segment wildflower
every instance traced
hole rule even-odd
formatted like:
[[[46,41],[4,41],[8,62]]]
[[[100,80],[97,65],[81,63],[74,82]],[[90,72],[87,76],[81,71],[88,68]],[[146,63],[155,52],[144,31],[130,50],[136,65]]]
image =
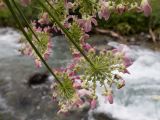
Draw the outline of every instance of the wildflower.
[[[38,21],[39,23],[44,24],[48,24],[49,22],[49,17],[47,12],[44,12]]]
[[[74,52],[72,53],[74,58],[80,58],[81,56],[82,55],[78,52]]]
[[[90,17],[86,19],[79,19],[78,21],[79,25],[83,28],[85,32],[90,32],[92,29],[92,22],[96,27],[97,23],[97,22],[95,18],[91,17]]]
[[[122,44],[117,48],[112,50],[112,52],[116,55],[117,55],[121,54],[123,57],[123,63],[126,68],[132,65],[134,63],[132,61],[127,54],[127,53],[129,50],[129,49],[126,45],[122,45]],[[126,70],[126,72],[127,72],[127,71]]]
[[[124,59],[124,63],[125,67],[128,67],[132,65],[133,63],[131,59],[125,56],[124,57],[123,61]]]
[[[91,102],[91,109],[95,109],[97,105],[97,101],[94,97]]]
[[[142,0],[141,3],[140,7],[141,11],[143,11],[145,16],[147,16],[147,17],[151,14],[152,10],[152,9],[148,1],[149,0]]]
[[[84,44],[87,39],[89,39],[90,36],[87,34],[83,34],[80,39],[82,45],[83,44]]]
[[[82,106],[84,103],[80,98],[78,98],[74,101],[74,105],[76,105],[78,107]]]
[[[91,95],[91,92],[88,90],[84,89],[80,89],[79,91],[78,89],[78,95],[81,97],[86,95],[89,96]]]
[[[86,43],[83,45],[84,50],[88,51],[92,48],[90,44]]]
[[[107,101],[111,104],[113,104],[113,97],[111,92],[108,92],[108,95],[106,97],[106,101]]]
[[[81,88],[81,83],[77,82],[74,82],[73,85],[74,88],[79,89]]]
[[[37,68],[40,68],[42,65],[40,59],[36,58],[35,60],[35,64]]]
[[[108,20],[110,16],[109,6],[109,2],[102,1],[100,2],[101,6],[100,4],[101,7],[99,13],[98,11],[98,15],[100,19],[105,18],[103,19]]]
[[[120,15],[127,11],[127,6],[123,5],[124,4],[121,4],[117,5],[116,9],[117,7],[117,11]]]

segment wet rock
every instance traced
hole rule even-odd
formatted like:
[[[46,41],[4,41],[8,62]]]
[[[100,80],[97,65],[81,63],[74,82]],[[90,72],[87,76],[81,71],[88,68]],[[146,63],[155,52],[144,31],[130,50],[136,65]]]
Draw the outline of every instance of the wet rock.
[[[101,113],[93,113],[93,116],[95,120],[119,120],[113,117],[112,116],[111,114]]]

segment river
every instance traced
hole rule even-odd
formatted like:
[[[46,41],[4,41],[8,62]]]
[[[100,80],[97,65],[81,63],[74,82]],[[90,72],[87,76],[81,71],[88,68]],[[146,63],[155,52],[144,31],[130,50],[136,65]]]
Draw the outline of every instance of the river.
[[[35,67],[32,58],[20,55],[17,49],[21,46],[17,43],[20,37],[20,34],[14,30],[10,28],[0,28],[0,120],[61,120],[56,114],[57,110],[57,106],[53,103],[48,95],[49,91],[48,84],[38,88],[31,89],[26,86],[26,81],[30,75],[37,71],[46,71],[44,67],[42,69],[38,70]],[[114,103],[113,105],[108,104],[104,103],[103,97],[99,94],[99,105],[97,109],[93,111],[90,111],[89,116],[88,115],[89,120],[98,120],[93,117],[92,113],[100,113],[111,114],[115,118],[122,120],[160,120],[160,53],[152,50],[148,48],[136,46],[133,45],[128,47],[131,49],[128,52],[130,56],[134,59],[134,63],[130,68],[129,66],[130,75],[125,75],[123,76],[126,81],[126,86],[121,90],[115,90]],[[65,42],[63,37],[54,37],[53,40],[54,48],[51,60],[49,60],[50,65],[54,67],[64,66],[68,63],[71,56]],[[109,42],[110,45],[117,47],[119,43],[113,42]],[[75,117],[63,119],[66,120],[79,120]]]

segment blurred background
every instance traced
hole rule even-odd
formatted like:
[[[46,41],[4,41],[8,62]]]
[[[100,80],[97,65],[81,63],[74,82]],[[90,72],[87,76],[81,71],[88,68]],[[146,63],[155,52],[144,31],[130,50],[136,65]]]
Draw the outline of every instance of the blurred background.
[[[20,41],[22,38],[22,34],[18,29],[17,25],[6,7],[0,2],[0,120],[160,120],[160,5],[160,0],[151,0],[151,4],[153,9],[153,13],[150,17],[146,17],[142,14],[138,13],[126,13],[122,15],[112,14],[110,19],[108,21],[98,20],[99,26],[94,28],[91,33],[90,43],[100,49],[106,48],[111,46],[116,48],[121,44],[125,44],[129,47],[128,54],[134,61],[133,65],[129,67],[130,75],[125,75],[123,76],[126,81],[126,86],[121,90],[115,90],[114,103],[113,105],[104,103],[103,97],[99,94],[99,104],[96,110],[87,112],[85,111],[78,111],[69,116],[60,116],[56,114],[58,110],[57,104],[53,102],[51,98],[50,83],[48,82],[42,85],[36,87],[30,88],[26,84],[28,79],[37,72],[42,73],[46,71],[45,67],[38,69],[35,68],[33,59],[29,57],[21,55],[18,51],[20,47]],[[55,68],[67,65],[71,59],[71,55],[65,39],[63,36],[53,37],[53,53],[48,63]],[[26,16],[31,20],[35,20],[40,11],[39,6],[37,5],[36,0],[28,7],[21,7]]]

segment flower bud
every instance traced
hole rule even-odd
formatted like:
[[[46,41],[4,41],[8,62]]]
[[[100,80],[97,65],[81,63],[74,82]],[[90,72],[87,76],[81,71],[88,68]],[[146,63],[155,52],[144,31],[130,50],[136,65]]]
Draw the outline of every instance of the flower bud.
[[[35,59],[35,64],[37,68],[40,68],[42,65],[40,59]]]
[[[88,51],[92,48],[90,44],[87,43],[83,45],[83,48],[87,51]]]
[[[81,88],[81,83],[75,82],[74,81],[73,86],[74,88],[79,89]]]
[[[95,99],[94,98],[91,102],[91,109],[95,109],[97,105],[97,100]]]
[[[120,89],[125,86],[125,80],[121,80],[121,81],[122,82],[118,83],[117,88]]]
[[[152,9],[148,1],[149,0],[142,0],[141,3],[140,8],[141,6],[141,10],[145,13],[143,14],[147,17],[151,14],[152,10]]]
[[[124,14],[122,13],[126,12],[127,8],[128,7],[122,4],[118,4],[120,5],[117,5],[117,12],[120,14]]]
[[[113,98],[112,91],[109,90],[107,93],[107,95],[105,99],[106,103],[107,101],[111,104],[113,104]]]
[[[74,58],[80,58],[81,54],[78,52],[74,52],[73,55]]]

